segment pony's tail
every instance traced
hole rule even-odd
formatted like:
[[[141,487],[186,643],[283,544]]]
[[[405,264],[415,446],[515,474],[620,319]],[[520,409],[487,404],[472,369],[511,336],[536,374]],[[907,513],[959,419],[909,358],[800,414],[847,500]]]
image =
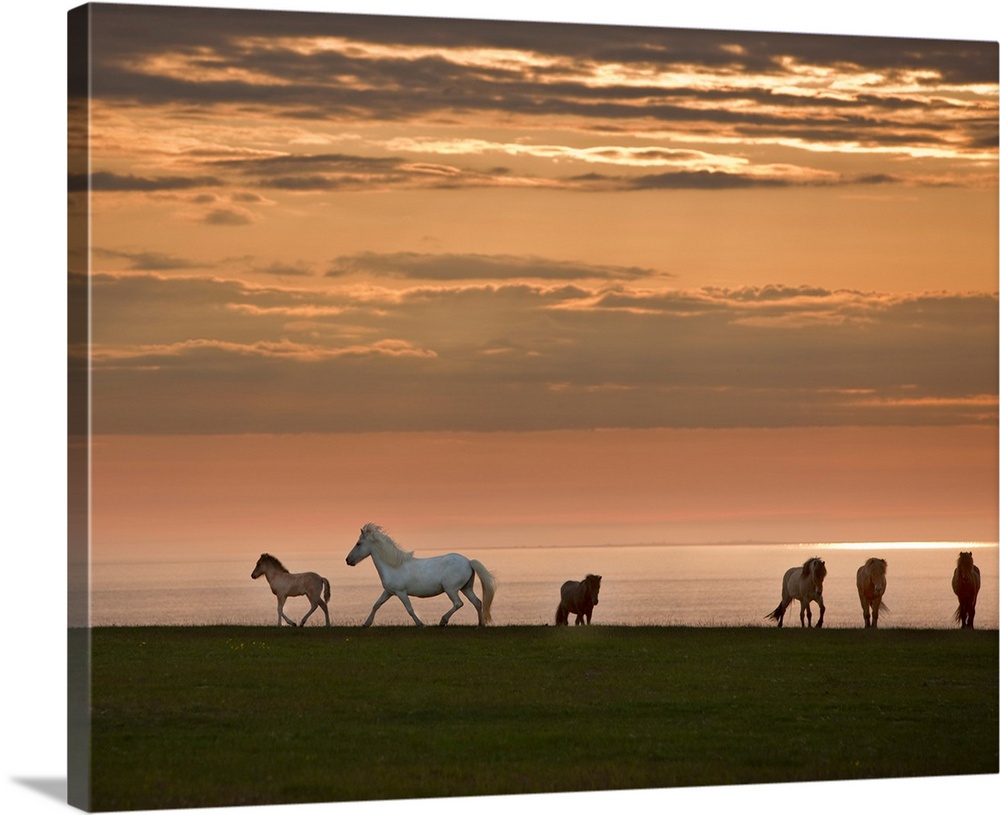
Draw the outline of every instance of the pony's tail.
[[[783,616],[783,612],[785,604],[782,601],[776,608],[776,609],[766,616],[765,619],[770,619],[779,620]]]
[[[329,581],[325,578],[321,578],[324,588],[324,600],[329,602],[331,595],[331,589]]]
[[[497,580],[485,567],[482,563],[477,560],[470,560],[470,564],[480,580],[483,590],[482,611],[484,624],[491,622],[491,607],[497,586]]]

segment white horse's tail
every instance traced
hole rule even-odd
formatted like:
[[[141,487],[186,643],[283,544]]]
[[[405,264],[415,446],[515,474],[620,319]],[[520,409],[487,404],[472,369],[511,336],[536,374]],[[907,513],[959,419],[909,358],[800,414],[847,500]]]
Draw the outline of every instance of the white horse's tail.
[[[324,588],[324,600],[329,602],[331,594],[331,590],[329,581],[324,577],[320,577]]]
[[[482,563],[477,560],[470,560],[470,565],[478,576],[481,582],[483,591],[482,608],[483,620],[484,624],[491,622],[491,605],[496,591],[497,585],[496,579],[485,567]]]

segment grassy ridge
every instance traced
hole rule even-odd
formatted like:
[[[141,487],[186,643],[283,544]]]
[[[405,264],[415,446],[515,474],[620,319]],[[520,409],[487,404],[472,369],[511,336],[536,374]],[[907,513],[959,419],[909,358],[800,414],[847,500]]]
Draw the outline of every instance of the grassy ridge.
[[[96,810],[279,803],[998,772],[998,632],[966,631],[627,628],[595,626],[588,628],[509,627],[284,629],[245,627],[95,629],[92,633],[93,719],[92,807]]]

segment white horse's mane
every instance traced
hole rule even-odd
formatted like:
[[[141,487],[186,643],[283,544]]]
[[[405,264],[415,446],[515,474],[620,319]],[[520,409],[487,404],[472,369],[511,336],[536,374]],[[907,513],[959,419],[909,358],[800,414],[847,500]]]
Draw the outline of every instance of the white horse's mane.
[[[413,552],[402,549],[395,542],[378,524],[368,523],[362,529],[364,537],[368,540],[381,559],[388,563],[392,567],[398,567],[415,556]]]

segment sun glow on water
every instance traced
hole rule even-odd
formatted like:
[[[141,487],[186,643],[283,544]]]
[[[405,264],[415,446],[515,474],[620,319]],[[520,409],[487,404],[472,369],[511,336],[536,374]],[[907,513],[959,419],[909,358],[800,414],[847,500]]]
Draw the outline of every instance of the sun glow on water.
[[[844,550],[868,550],[872,549],[889,550],[919,550],[960,549],[964,550],[975,549],[994,548],[998,547],[998,542],[938,541],[896,541],[894,542],[830,542],[807,544],[800,544],[800,548]]]

